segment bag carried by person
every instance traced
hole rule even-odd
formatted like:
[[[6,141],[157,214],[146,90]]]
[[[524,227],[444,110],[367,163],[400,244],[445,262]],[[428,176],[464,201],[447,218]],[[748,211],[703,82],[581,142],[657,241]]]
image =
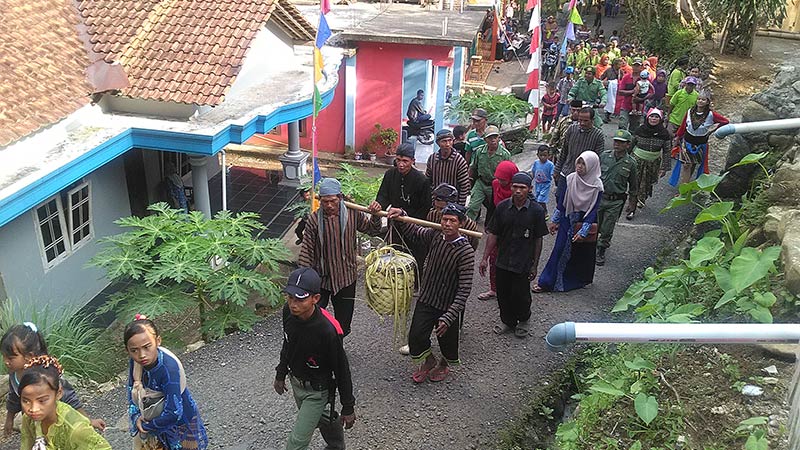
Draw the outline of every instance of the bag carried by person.
[[[586,237],[580,239],[580,242],[596,242],[598,233],[598,223],[592,223],[589,228],[589,231]],[[576,234],[580,231],[583,225],[583,222],[576,222],[573,227],[573,233]]]
[[[142,383],[142,379],[143,367],[134,361],[133,372],[133,383],[131,391],[131,398],[140,411],[143,421],[150,421],[160,416],[163,412],[165,401],[165,396],[163,392],[155,390],[145,387]],[[134,438],[134,450],[158,450],[164,448],[156,437],[152,437],[148,435],[140,436],[139,432]],[[182,394],[186,388],[186,381],[185,372],[181,362],[172,352],[165,348],[159,347],[162,352],[171,357],[177,362],[179,368],[180,388]]]

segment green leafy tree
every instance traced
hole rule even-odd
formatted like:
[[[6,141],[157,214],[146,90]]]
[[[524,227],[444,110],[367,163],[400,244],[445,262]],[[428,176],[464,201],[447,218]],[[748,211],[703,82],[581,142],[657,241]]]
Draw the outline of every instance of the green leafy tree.
[[[246,304],[251,295],[256,294],[265,298],[274,306],[281,300],[280,286],[275,282],[279,261],[289,259],[288,251],[278,239],[261,239],[258,234],[265,229],[254,213],[240,213],[236,215],[222,210],[212,219],[205,218],[202,213],[195,211],[188,214],[169,208],[166,203],[157,203],[147,208],[155,214],[144,217],[129,217],[120,219],[115,222],[130,231],[103,239],[105,247],[89,264],[106,269],[108,278],[114,281],[133,280],[132,286],[116,294],[101,309],[101,313],[112,309],[122,321],[131,320],[137,312],[153,317],[167,314],[184,314],[195,309],[199,311],[203,338],[218,338],[231,329],[249,330],[259,318]]]
[[[501,95],[486,93],[467,93],[459,97],[454,98],[451,105],[447,106],[446,113],[449,119],[463,124],[467,124],[473,110],[477,108],[486,109],[488,116],[487,122],[501,128],[505,125],[509,125],[526,120],[528,114],[533,112],[532,105],[511,95]]]
[[[707,10],[710,17],[717,22],[722,24],[721,53],[734,54],[742,56],[748,56],[752,55],[753,42],[757,27],[762,26],[779,25],[786,16],[786,0],[703,0],[702,5]]]

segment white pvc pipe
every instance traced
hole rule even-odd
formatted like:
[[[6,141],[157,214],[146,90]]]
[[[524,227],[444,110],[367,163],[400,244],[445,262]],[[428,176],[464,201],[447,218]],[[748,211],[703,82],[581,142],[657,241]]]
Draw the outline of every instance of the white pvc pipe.
[[[578,342],[624,342],[647,343],[713,343],[724,344],[765,343],[800,344],[800,324],[639,324],[617,323],[583,323],[565,322],[552,327],[546,337],[546,344],[550,350],[557,351],[570,344]]]
[[[731,134],[746,133],[774,131],[780,130],[800,128],[800,118],[784,119],[742,123],[725,125],[716,130],[714,136],[718,138],[723,138]]]

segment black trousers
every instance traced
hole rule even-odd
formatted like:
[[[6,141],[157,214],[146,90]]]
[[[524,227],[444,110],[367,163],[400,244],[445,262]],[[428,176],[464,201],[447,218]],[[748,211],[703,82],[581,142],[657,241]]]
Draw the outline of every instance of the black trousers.
[[[342,328],[345,337],[350,333],[352,320],[354,309],[354,302],[356,290],[356,284],[355,282],[350,285],[343,288],[334,295],[329,290],[321,289],[321,296],[318,304],[320,308],[326,308],[330,300],[332,300],[335,318],[338,321]]]
[[[496,291],[500,314],[500,318],[503,323],[511,328],[515,328],[519,322],[523,322],[528,321],[531,315],[531,305],[532,301],[530,288],[529,273],[521,274],[516,273],[496,267]]]
[[[438,319],[446,312],[417,301],[413,315],[409,335],[409,343],[410,355],[416,362],[420,362],[426,358],[431,354],[431,342],[430,338],[432,330],[438,325]],[[459,349],[459,323],[454,323],[448,329],[446,333],[442,336],[437,338],[442,355],[449,363],[454,364],[459,363],[458,347]]]

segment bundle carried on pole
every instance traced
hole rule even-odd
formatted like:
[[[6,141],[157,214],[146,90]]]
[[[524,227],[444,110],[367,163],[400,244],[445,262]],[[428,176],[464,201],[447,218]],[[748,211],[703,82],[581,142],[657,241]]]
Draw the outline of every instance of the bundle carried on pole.
[[[441,224],[430,222],[412,217],[406,216],[398,216],[391,220],[395,220],[441,230]],[[364,212],[370,212],[368,208],[358,204],[346,201],[344,201],[345,206],[350,209],[353,209]],[[459,231],[463,235],[480,239],[484,236],[479,232],[460,228]],[[387,212],[383,211],[379,211],[375,214],[380,217],[387,217]]]
[[[399,251],[391,246],[385,246],[369,253],[365,258],[366,266],[365,288],[368,306],[382,318],[391,315],[393,319],[393,336],[395,344],[406,339],[408,316],[412,300],[415,282],[415,271],[416,261],[412,255]]]

